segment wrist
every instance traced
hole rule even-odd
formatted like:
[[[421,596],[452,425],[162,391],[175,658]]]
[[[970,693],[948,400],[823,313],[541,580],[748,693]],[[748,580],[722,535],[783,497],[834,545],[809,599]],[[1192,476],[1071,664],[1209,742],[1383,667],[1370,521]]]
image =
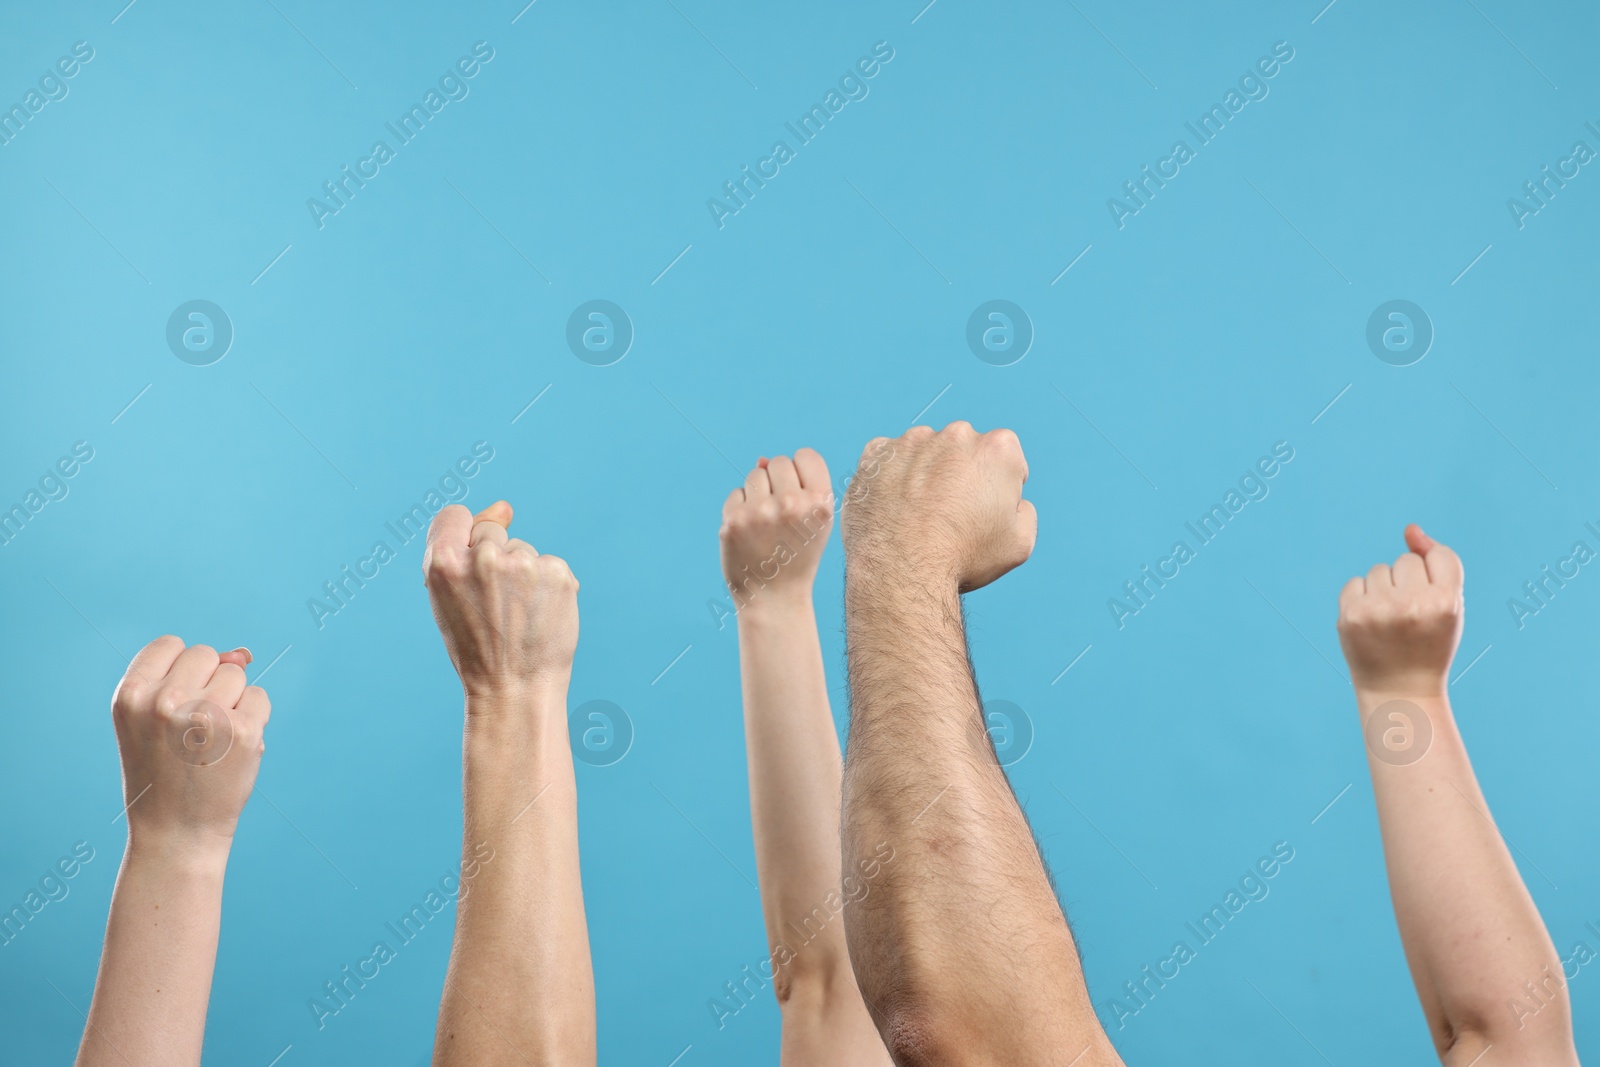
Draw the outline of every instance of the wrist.
[[[123,862],[124,869],[133,876],[202,883],[221,882],[231,851],[232,837],[210,832],[188,832],[152,831],[131,826]]]
[[[488,714],[509,714],[521,709],[556,704],[564,705],[570,683],[570,668],[558,672],[531,674],[524,677],[483,681],[463,681],[463,692],[468,716]]]
[[[960,582],[953,570],[931,559],[893,558],[863,554],[862,558],[852,559],[848,555],[845,577],[846,604],[865,600],[874,604],[910,604],[925,605],[931,602],[960,601]]]
[[[465,704],[464,749],[468,759],[481,760],[503,757],[522,760],[530,748],[546,747],[558,739],[565,749],[567,706],[567,686],[564,679],[559,683],[503,687],[490,692],[468,693]]]
[[[1446,676],[1419,674],[1412,676],[1405,675],[1380,679],[1352,679],[1352,685],[1360,700],[1381,702],[1386,700],[1401,699],[1416,701],[1448,699],[1448,684]]]
[[[1376,709],[1391,702],[1400,701],[1418,706],[1428,713],[1450,715],[1449,696],[1442,686],[1432,687],[1387,684],[1379,685],[1362,684],[1355,686],[1358,712],[1364,718]]]
[[[810,581],[780,585],[775,584],[753,591],[741,604],[735,599],[736,615],[740,626],[761,625],[773,620],[793,618],[798,614],[808,614],[813,612],[813,586]]]

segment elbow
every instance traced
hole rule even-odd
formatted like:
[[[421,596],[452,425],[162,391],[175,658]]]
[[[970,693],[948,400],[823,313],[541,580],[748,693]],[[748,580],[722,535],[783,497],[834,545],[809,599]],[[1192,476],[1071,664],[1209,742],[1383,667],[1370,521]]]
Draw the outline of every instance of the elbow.
[[[949,1016],[923,1008],[902,1007],[888,1011],[878,1022],[881,1037],[894,1063],[900,1067],[929,1067],[966,1062],[973,1045],[954,1032]]]
[[[850,962],[847,956],[818,952],[809,957],[798,955],[773,968],[772,979],[773,994],[784,1013],[792,1011],[808,1012],[825,1006],[841,996],[859,996]]]
[[[1499,1000],[1487,997],[1446,1009],[1444,1020],[1436,1030],[1438,1055],[1444,1067],[1465,1067],[1478,1061],[1491,1046],[1510,1060],[1565,1065],[1577,1065],[1569,997],[1564,979],[1546,970],[1543,981],[1530,983]]]

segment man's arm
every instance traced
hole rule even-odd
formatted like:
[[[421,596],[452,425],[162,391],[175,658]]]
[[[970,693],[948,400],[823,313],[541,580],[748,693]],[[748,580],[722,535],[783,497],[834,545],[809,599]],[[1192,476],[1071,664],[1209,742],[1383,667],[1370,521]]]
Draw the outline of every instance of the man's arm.
[[[882,842],[894,850],[868,898],[847,913],[851,954],[860,988],[896,1064],[1110,1065],[1120,1063],[1093,1012],[1072,938],[1028,826],[993,752],[967,653],[960,597],[1022,563],[1032,551],[1037,523],[1032,505],[1020,498],[1028,469],[1015,435],[1001,430],[980,436],[960,421],[938,433],[919,426],[891,444],[870,443],[842,514],[847,554],[846,610],[852,713],[849,755],[844,774],[844,857],[847,867],[867,862]]]
[[[430,528],[424,568],[434,614],[466,693],[463,756],[463,863],[454,942],[438,1022],[434,1060],[440,1067],[593,1064],[596,1058],[594,991],[579,867],[576,785],[566,726],[566,698],[578,630],[576,580],[564,562],[507,535],[512,509],[502,501],[474,518],[460,505],[442,509]]]
[[[1365,731],[1394,910],[1413,979],[1440,1059],[1450,1067],[1489,1067],[1577,1065],[1563,967],[1480,792],[1445,689],[1463,623],[1462,568],[1457,555],[1413,526],[1406,528],[1407,554],[1348,583],[1341,594],[1339,629]]]
[[[783,1013],[781,1063],[788,1067],[887,1064],[889,1058],[857,990],[846,944],[844,912],[872,890],[855,872],[841,877],[839,832],[841,761],[832,719],[812,597],[814,579],[833,519],[833,495],[826,465],[814,450],[800,449],[792,461],[783,455],[759,464],[725,502],[720,537],[724,574],[738,609],[741,675],[756,857],[776,995]]]
[[[77,1063],[78,1067],[199,1065],[221,919],[223,877],[238,818],[254,786],[270,704],[263,689],[247,687],[244,669],[251,657],[243,648],[220,655],[202,644],[187,649],[178,637],[159,637],[134,657],[113,698],[113,717],[123,769],[128,841],[112,900],[100,968]]]

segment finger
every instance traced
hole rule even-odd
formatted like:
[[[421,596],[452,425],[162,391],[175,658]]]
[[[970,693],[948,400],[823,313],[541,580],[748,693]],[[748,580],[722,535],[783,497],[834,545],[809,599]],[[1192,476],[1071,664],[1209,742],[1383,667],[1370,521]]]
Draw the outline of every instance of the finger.
[[[469,547],[475,548],[481,545],[493,545],[504,546],[508,540],[508,533],[506,527],[497,521],[485,520],[474,523],[470,534]]]
[[[1367,588],[1368,592],[1372,592],[1387,588],[1391,588],[1394,584],[1390,567],[1386,564],[1380,563],[1371,568],[1366,577]]]
[[[220,657],[212,647],[204,645],[191,646],[180,653],[167,673],[168,679],[174,686],[187,691],[200,692],[205,690],[220,663]]]
[[[1393,580],[1398,588],[1428,584],[1428,573],[1422,557],[1414,553],[1408,553],[1396,559],[1392,569]]]
[[[264,728],[270,717],[271,709],[271,702],[265,690],[258,686],[246,686],[236,703],[236,711],[240,717],[255,726],[258,730]]]
[[[513,520],[513,508],[507,501],[499,500],[477,513],[473,518],[474,524],[485,521],[498,523],[508,529]]]
[[[219,654],[222,663],[233,663],[243,667],[248,666],[253,660],[253,654],[246,648],[242,646],[233,650]]]
[[[793,461],[802,488],[826,494],[831,490],[831,480],[827,465],[822,456],[813,449],[807,447],[796,450]]]
[[[1037,542],[1038,522],[1037,510],[1031,501],[1024,499],[1018,503],[1018,528],[1019,540],[1025,547],[1025,558],[1030,557]]]
[[[564,578],[572,582],[574,589],[578,587],[578,581],[570,566],[565,559],[552,555],[542,556],[543,566],[559,574]]]
[[[766,470],[769,476],[774,493],[797,492],[801,487],[800,479],[793,461],[787,456],[780,455],[769,460]]]
[[[531,543],[521,539],[513,538],[506,542],[506,548],[511,551],[526,552],[534,556],[540,555]]]
[[[485,543],[504,545],[508,538],[507,530],[512,520],[513,510],[507,501],[500,500],[486,508],[473,517],[473,524],[469,538],[469,548]]]
[[[1020,475],[1022,485],[1026,483],[1029,473],[1029,467],[1019,439],[1015,432],[1004,428],[1000,428],[983,435],[983,440],[997,448],[1007,461]]]
[[[1418,524],[1413,523],[1404,528],[1404,538],[1409,549],[1420,556],[1425,557],[1429,550],[1438,543],[1426,534]]]
[[[224,709],[232,709],[236,707],[247,685],[245,670],[236,663],[224,662],[219,664],[203,691],[206,698]]]
[[[759,465],[747,474],[744,485],[748,500],[763,495],[772,495],[772,486],[769,474],[765,465]]]
[[[436,547],[448,549],[464,550],[468,547],[473,523],[473,516],[463,505],[451,504],[442,509],[434,518],[429,527],[422,563],[425,579],[430,570],[431,560]]]
[[[746,491],[742,486],[732,491],[725,500],[722,513],[725,521],[732,511],[746,501]]]
[[[178,657],[186,649],[182,639],[171,635],[164,635],[149,643],[134,656],[127,669],[126,676],[147,684],[153,684],[165,677]]]
[[[1421,552],[1430,581],[1435,584],[1447,584],[1462,585],[1464,578],[1464,568],[1459,556],[1448,546],[1434,540],[1414,524],[1407,528],[1407,540],[1415,552],[1421,547]],[[1415,542],[1411,531],[1415,531]]]
[[[1366,591],[1366,583],[1364,577],[1354,577],[1348,581],[1341,590],[1339,598],[1339,603],[1341,614],[1347,609],[1351,602],[1363,596]]]

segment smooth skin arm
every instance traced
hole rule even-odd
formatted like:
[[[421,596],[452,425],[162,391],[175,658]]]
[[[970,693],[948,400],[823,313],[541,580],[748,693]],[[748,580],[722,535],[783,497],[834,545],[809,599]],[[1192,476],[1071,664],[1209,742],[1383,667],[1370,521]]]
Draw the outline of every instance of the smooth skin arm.
[[[238,819],[252,791],[259,768],[270,704],[263,689],[247,685],[244,669],[252,657],[244,648],[221,654],[202,644],[186,648],[181,639],[164,635],[136,654],[113,696],[112,713],[122,764],[129,839],[112,899],[98,978],[76,1064],[80,1067],[195,1067],[201,1062],[206,1017],[221,922],[223,879]]]
[[[595,1001],[579,864],[576,784],[566,725],[567,693],[578,634],[577,582],[565,562],[507,534],[513,510],[502,500],[475,517],[459,504],[441,510],[430,527],[423,565],[433,613],[464,689],[463,784],[463,865],[453,946],[439,1016],[433,1062],[440,1067],[517,1067],[596,1063]]]
[[[1537,910],[1490,815],[1451,711],[1446,684],[1464,620],[1463,568],[1456,554],[1412,524],[1404,531],[1409,552],[1348,582],[1341,593],[1338,629],[1364,725],[1392,899],[1404,949],[1438,1055],[1446,1067],[1576,1067],[1570,1009],[1562,965]]]
[[[758,873],[775,991],[782,1013],[782,1067],[825,1067],[888,1064],[890,1059],[861,999],[850,964],[843,913],[872,888],[857,872],[841,877],[840,813],[841,757],[833,723],[813,603],[813,582],[833,521],[834,499],[827,466],[815,450],[801,448],[793,457],[763,458],[725,502],[720,537],[723,570],[737,609],[750,794]]]
[[[938,432],[917,426],[898,439],[869,442],[841,518],[847,560],[846,615],[853,718],[844,776],[843,855],[847,866],[867,859],[882,841],[896,854],[862,904],[846,911],[851,956],[862,994],[897,1065],[976,1065],[1105,1067],[1121,1063],[1093,1012],[1076,950],[1028,825],[993,752],[967,650],[960,597],[1025,562],[1034,546],[1037,519],[1032,505],[1021,498],[1028,467],[1017,437],[1006,429],[979,435],[964,421]]]

